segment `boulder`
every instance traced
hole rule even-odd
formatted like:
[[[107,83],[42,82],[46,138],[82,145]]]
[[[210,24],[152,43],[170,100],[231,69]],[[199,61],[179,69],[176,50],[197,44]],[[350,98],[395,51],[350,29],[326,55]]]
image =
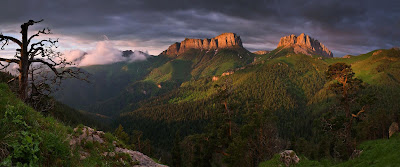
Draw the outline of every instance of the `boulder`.
[[[399,132],[399,127],[398,123],[394,122],[393,122],[389,128],[389,138],[394,134],[398,132]]]
[[[96,131],[90,127],[84,126],[82,129],[82,134],[79,134],[79,136],[74,136],[70,137],[70,143],[69,141],[70,146],[74,146],[81,143],[82,141],[85,143],[88,141],[103,143],[104,143],[104,139],[103,141],[102,137],[104,134],[104,132],[100,131]],[[78,130],[78,128],[76,128],[75,127],[74,132],[77,132]]]
[[[212,81],[218,81],[219,79],[219,77],[215,76],[213,76]]]
[[[90,156],[91,155],[87,152],[83,151],[79,151],[80,156],[80,160],[83,160]]]
[[[350,159],[354,159],[359,157],[363,151],[364,150],[359,150],[355,149],[350,157]]]
[[[133,151],[128,149],[117,147],[115,149],[116,154],[117,153],[125,153],[131,156],[132,160],[134,161],[138,161],[139,163],[138,167],[167,167],[167,166],[156,163],[150,158],[142,153],[141,153],[137,151]]]
[[[299,163],[300,159],[293,150],[286,150],[280,153],[280,161],[286,165],[284,166],[288,166],[286,167]]]

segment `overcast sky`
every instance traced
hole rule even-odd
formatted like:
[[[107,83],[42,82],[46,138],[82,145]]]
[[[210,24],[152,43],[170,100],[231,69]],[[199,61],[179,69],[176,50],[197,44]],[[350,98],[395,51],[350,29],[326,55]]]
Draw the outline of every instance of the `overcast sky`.
[[[348,0],[344,1],[334,0],[293,0],[289,1],[279,0],[211,0],[194,1],[189,0],[60,0],[2,0],[0,14],[0,30],[3,34],[17,36],[20,30],[18,25],[31,19],[36,20],[44,19],[43,23],[35,25],[33,29],[48,27],[53,31],[52,37],[60,38],[60,48],[66,50],[79,49],[84,51],[95,47],[98,42],[107,39],[116,47],[121,50],[129,49],[147,51],[151,54],[157,55],[172,43],[182,41],[185,37],[192,38],[211,38],[224,32],[234,32],[241,36],[245,48],[251,51],[275,49],[281,36],[305,33],[318,40],[330,49],[336,57],[348,54],[356,55],[380,48],[389,48],[400,45],[400,0],[360,0],[356,1]],[[7,50],[0,53],[6,53],[11,50]]]

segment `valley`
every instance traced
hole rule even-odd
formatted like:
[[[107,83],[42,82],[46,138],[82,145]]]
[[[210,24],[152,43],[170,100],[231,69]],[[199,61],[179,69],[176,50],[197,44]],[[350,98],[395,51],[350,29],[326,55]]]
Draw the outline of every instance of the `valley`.
[[[172,45],[158,56],[153,56],[147,60],[133,63],[120,63],[108,65],[82,67],[86,70],[92,70],[93,78],[91,88],[78,89],[72,85],[87,84],[73,81],[65,86],[60,101],[68,104],[66,92],[79,91],[85,96],[102,97],[88,92],[95,87],[98,87],[96,92],[103,92],[111,97],[93,101],[85,107],[72,105],[76,108],[103,115],[112,120],[109,126],[116,128],[120,124],[128,132],[139,131],[143,133],[143,139],[148,139],[157,150],[156,154],[170,160],[173,155],[166,153],[175,148],[171,143],[179,142],[182,151],[190,151],[182,155],[194,156],[195,152],[184,149],[201,147],[199,151],[206,155],[205,148],[224,152],[229,151],[239,137],[244,143],[252,136],[242,136],[243,131],[255,121],[253,115],[267,115],[264,119],[268,119],[280,141],[285,142],[280,148],[289,147],[302,154],[316,158],[334,155],[328,153],[331,148],[324,148],[322,141],[326,137],[321,126],[325,126],[320,122],[329,113],[336,111],[340,104],[336,99],[334,92],[330,91],[329,84],[325,74],[329,66],[340,61],[351,65],[356,77],[362,80],[365,88],[361,93],[374,99],[368,103],[368,113],[355,123],[357,139],[360,141],[384,137],[390,124],[395,121],[395,117],[388,116],[398,114],[399,74],[398,64],[400,49],[375,50],[368,53],[348,58],[331,58],[331,52],[320,43],[306,35],[302,34],[295,40],[289,41],[287,37],[282,38],[276,50],[261,55],[252,53],[242,47],[240,38],[234,34],[237,42],[223,48],[204,49],[201,40],[185,39],[182,44],[178,43]],[[199,135],[217,137],[215,143],[224,142],[222,146],[207,146]],[[211,157],[203,157],[207,163],[221,163],[217,157],[225,154],[213,153]],[[373,127],[374,119],[384,115],[385,120],[380,130]],[[322,155],[316,150],[302,150],[303,145],[318,147],[327,154]],[[193,157],[186,157],[185,167],[195,163]],[[73,95],[71,99],[93,98]],[[356,112],[361,104],[356,104],[352,110]],[[301,42],[300,38],[314,42]],[[180,51],[179,47],[185,46],[185,51]],[[323,57],[317,54],[326,51]],[[181,141],[175,141],[178,135]],[[102,85],[113,85],[108,88]],[[261,161],[250,162],[255,164]]]
[[[258,0],[246,1],[210,0],[195,1],[191,0],[131,0],[80,0],[58,1],[35,0],[23,1],[3,1],[0,11],[0,167],[288,167],[316,166],[321,167],[350,167],[354,166],[393,167],[400,166],[400,33],[400,3],[394,0],[376,1],[371,0],[337,1],[298,0],[294,1]]]

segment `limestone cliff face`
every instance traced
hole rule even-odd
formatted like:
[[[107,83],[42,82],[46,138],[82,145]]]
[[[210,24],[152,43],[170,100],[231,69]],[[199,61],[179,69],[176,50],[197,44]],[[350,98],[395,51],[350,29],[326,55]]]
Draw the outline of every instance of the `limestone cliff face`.
[[[240,38],[240,37],[233,33],[224,33],[212,39],[215,40],[217,44],[217,48],[226,48],[236,46],[241,46],[242,48],[242,42]]]
[[[331,51],[325,46],[318,41],[303,33],[302,34],[298,36],[294,35],[286,36],[281,38],[279,43],[277,47],[293,47],[296,54],[297,53],[301,53],[309,55],[313,54],[320,55],[326,57],[333,57],[333,55]]]
[[[180,48],[180,46],[181,44],[177,42],[178,43],[175,43],[170,46],[169,47],[166,51],[163,52],[163,54],[170,55],[177,55]]]
[[[203,49],[208,50],[222,48],[228,48],[238,46],[242,47],[242,42],[239,36],[234,33],[224,33],[220,35],[211,39],[191,39],[187,38],[183,41],[179,43],[176,43],[172,45],[165,51],[160,54],[173,55],[178,55],[190,49]]]
[[[270,53],[270,51],[265,50],[262,50],[253,52],[255,54],[262,55]]]

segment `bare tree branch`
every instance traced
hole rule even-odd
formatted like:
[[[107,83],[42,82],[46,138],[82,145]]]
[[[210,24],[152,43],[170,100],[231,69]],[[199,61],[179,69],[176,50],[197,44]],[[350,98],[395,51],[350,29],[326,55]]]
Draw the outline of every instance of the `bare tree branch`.
[[[36,55],[42,53],[40,54],[44,55],[44,48],[42,47],[37,47],[39,48],[35,48],[33,51],[31,48],[32,52],[29,52],[29,55],[31,61]],[[44,57],[43,55],[42,57]]]
[[[35,34],[31,36],[28,40],[28,45],[30,43],[32,39],[40,35],[41,34],[51,34],[51,30],[49,28],[45,28],[41,30],[40,30]]]
[[[33,59],[29,61],[32,62],[38,62],[44,64],[52,70],[56,75],[60,75],[61,73],[58,72],[56,68],[55,69],[56,64],[52,64],[43,60],[44,59]]]
[[[33,39],[43,34],[51,34],[50,28],[45,28],[30,36],[28,36],[28,32],[29,27],[44,20],[36,21],[30,20],[21,25],[21,32],[22,36],[21,41],[9,36],[5,36],[0,33],[0,48],[4,50],[4,46],[8,45],[11,40],[16,43],[21,47],[16,49],[16,53],[15,58],[0,58],[0,70],[8,68],[12,62],[18,64],[19,79],[18,86],[18,92],[21,100],[26,101],[32,104],[36,104],[36,100],[40,99],[38,105],[42,97],[47,98],[54,89],[54,86],[60,85],[61,81],[66,78],[75,78],[87,81],[88,75],[79,69],[71,68],[74,64],[66,60],[61,53],[52,49],[57,48],[58,39],[54,40],[49,38],[50,39],[39,40],[31,44]],[[15,78],[9,81],[9,83],[17,79]]]
[[[56,77],[61,79],[65,77],[69,77],[76,78],[80,79],[87,81],[86,76],[82,78],[79,76],[82,74],[83,74],[80,69],[75,70],[68,68],[65,69],[65,65],[71,65],[72,63],[67,62],[64,60],[63,60],[58,63],[50,59],[48,60],[52,62],[48,62],[42,59],[34,59],[30,60],[31,63],[38,62],[36,63],[41,63],[47,66],[56,76]],[[57,70],[57,65],[58,66],[61,66],[59,65],[64,65],[60,68],[58,68],[58,69],[62,69],[61,71]]]
[[[39,23],[43,21],[43,19],[42,19],[38,21],[30,20],[27,22],[23,24],[24,25],[29,26],[33,25],[37,23]],[[21,26],[22,26],[22,25],[21,25]]]
[[[7,65],[3,65],[0,61],[0,66],[2,66],[0,69],[0,71],[5,69],[9,67],[11,63],[7,63]]]
[[[17,78],[18,80],[18,76],[17,76],[13,78],[8,81],[7,80],[7,84],[8,84],[16,80]]]
[[[352,114],[352,117],[357,118],[358,118],[360,114],[364,113],[367,106],[363,106],[361,110],[356,114]]]
[[[4,40],[3,47],[2,45],[1,49],[4,49],[4,46],[7,45],[8,45],[8,40],[10,40],[17,44],[21,47],[22,47],[22,42],[17,39],[13,37],[7,36],[3,36],[5,35],[0,34],[0,41],[3,42]]]
[[[29,57],[34,58],[32,57],[37,56],[38,51],[42,51],[38,53],[41,53],[42,57],[45,57],[45,53],[47,49],[46,49],[43,48],[46,46],[46,48],[50,48],[55,47],[53,48],[58,48],[57,43],[58,43],[58,39],[56,40],[49,39],[45,40],[42,40],[38,42],[31,44],[29,51],[28,50]],[[48,50],[52,50],[50,49],[48,49]]]
[[[10,63],[19,63],[19,60],[15,59],[1,58],[0,57],[0,61],[4,61]]]

